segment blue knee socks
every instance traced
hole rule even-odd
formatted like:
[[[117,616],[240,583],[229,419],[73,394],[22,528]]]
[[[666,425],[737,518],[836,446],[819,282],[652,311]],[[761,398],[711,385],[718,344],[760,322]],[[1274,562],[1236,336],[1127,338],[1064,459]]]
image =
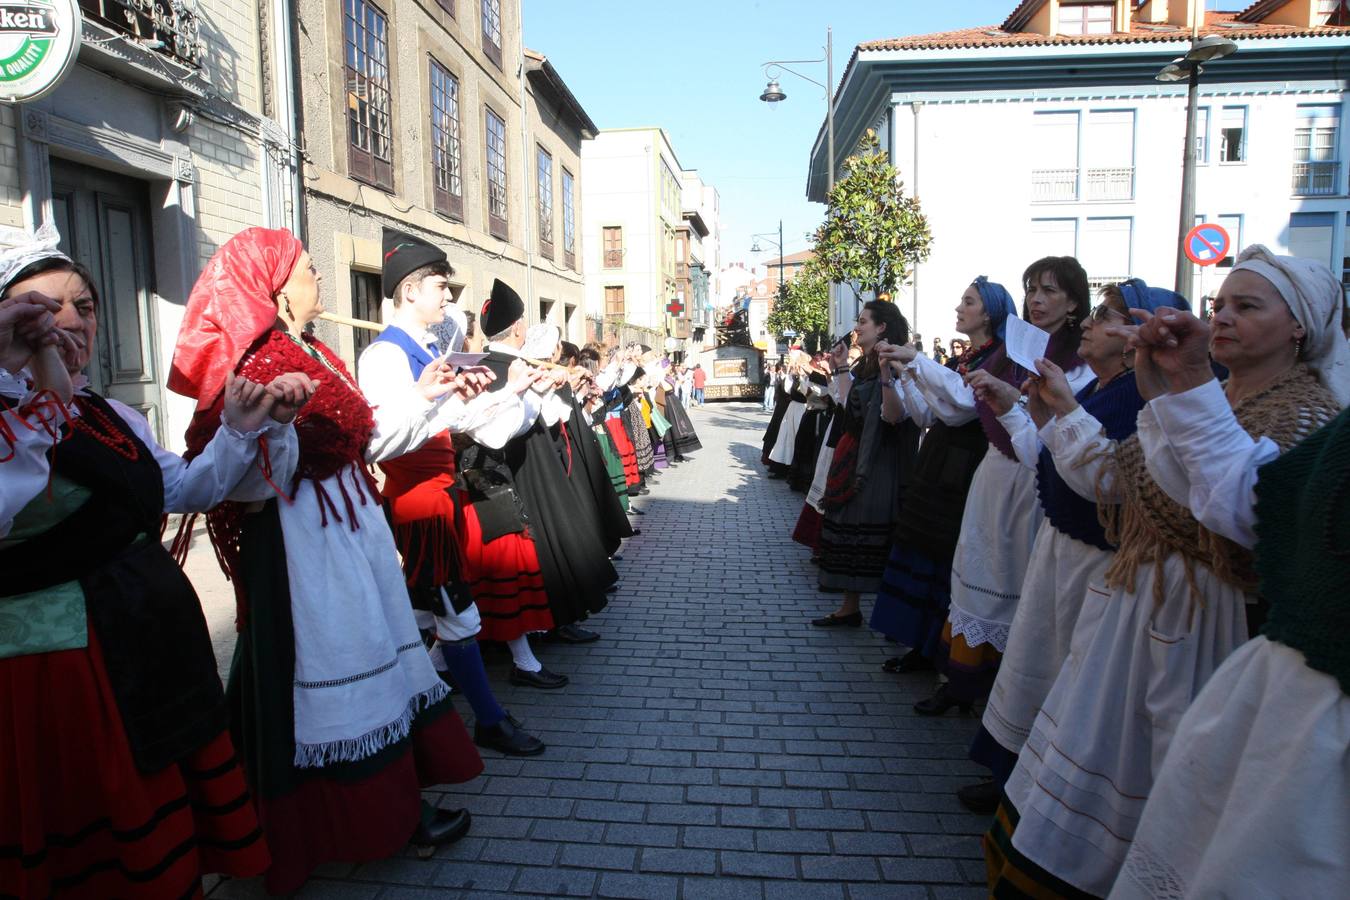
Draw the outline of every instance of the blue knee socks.
[[[455,682],[467,699],[475,714],[476,724],[489,728],[505,719],[506,713],[498,703],[490,686],[476,639],[470,638],[462,641],[452,642],[440,642],[440,649],[449,671]]]

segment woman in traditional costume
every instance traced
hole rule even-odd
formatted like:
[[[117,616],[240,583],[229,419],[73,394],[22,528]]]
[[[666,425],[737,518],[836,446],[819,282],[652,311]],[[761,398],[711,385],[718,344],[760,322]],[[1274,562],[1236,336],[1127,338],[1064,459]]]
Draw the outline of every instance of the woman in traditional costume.
[[[978,420],[990,445],[972,478],[961,521],[961,532],[952,560],[950,605],[940,638],[937,665],[947,681],[939,685],[934,695],[916,703],[913,709],[922,715],[941,715],[954,706],[966,711],[989,693],[1002,657],[1033,544],[1044,514],[1037,499],[1035,472],[1019,463],[1008,431],[998,422],[996,412],[954,373],[910,348],[902,348],[925,400],[949,425]],[[1073,257],[1047,257],[1032,263],[1022,275],[1025,292],[1023,318],[1050,335],[1046,355],[1065,370],[1075,392],[1092,379],[1091,370],[1076,356],[1081,324],[1091,310],[1087,273]],[[1012,386],[1020,386],[1028,373],[1008,356],[1004,345],[993,350],[979,368]]]
[[[1115,900],[1144,900],[1164,896],[1211,897],[1341,896],[1350,884],[1350,755],[1350,657],[1344,637],[1350,630],[1350,573],[1346,551],[1350,525],[1350,415],[1347,411],[1282,456],[1269,439],[1254,440],[1237,419],[1208,367],[1208,328],[1193,316],[1157,317],[1139,330],[1141,364],[1165,374],[1170,391],[1150,402],[1156,426],[1140,431],[1144,455],[1170,497],[1188,503],[1204,526],[1254,550],[1260,597],[1269,609],[1262,633],[1241,646],[1217,669],[1181,719],[1151,791],[1124,864],[1110,895]],[[1285,257],[1278,262],[1290,294],[1325,292],[1333,318],[1308,329],[1301,355],[1331,387],[1340,403],[1350,402],[1350,353],[1334,294],[1341,289],[1329,269],[1316,262]]]
[[[921,426],[928,426],[919,450],[913,477],[906,490],[905,505],[892,537],[892,546],[871,618],[871,628],[909,649],[905,656],[887,659],[881,666],[887,672],[914,672],[934,669],[950,600],[952,555],[956,549],[970,483],[989,446],[981,423],[964,404],[941,403],[930,407],[924,391],[938,400],[948,393],[964,397],[959,380],[981,369],[1002,345],[1008,316],[1017,316],[1013,299],[1004,287],[981,276],[965,289],[956,308],[956,329],[971,337],[974,351],[953,358],[947,366],[893,344],[885,353],[888,360],[905,363],[894,385],[909,415]]]
[[[145,417],[122,403],[96,394],[80,373],[90,361],[97,336],[99,299],[88,272],[58,252],[56,231],[46,226],[36,237],[9,231],[0,260],[0,455],[0,673],[0,894],[22,897],[161,898],[199,896],[204,873],[253,876],[267,868],[268,855],[229,734],[225,702],[205,618],[193,588],[159,540],[163,515],[207,510],[231,493],[257,500],[273,495],[265,471],[284,480],[296,464],[296,432],[287,424],[313,386],[308,378],[279,370],[262,385],[235,377],[222,381],[214,436],[189,463],[159,446]]]
[[[797,435],[807,408],[808,390],[809,357],[800,349],[794,349],[790,352],[783,384],[786,403],[773,444],[768,452],[768,467],[771,478],[786,478],[793,464]]]
[[[971,758],[990,770],[994,778],[958,789],[958,796],[966,807],[983,814],[993,813],[1034,720],[1069,651],[1069,645],[1088,584],[1100,582],[1115,552],[1099,519],[1097,503],[1077,495],[1059,475],[1049,450],[1037,438],[1037,430],[1048,423],[1052,415],[1040,402],[1030,408],[1019,405],[1019,390],[983,374],[970,380],[979,397],[996,409],[1023,463],[1036,469],[1038,494],[1045,517],[1035,541],[1004,656],[979,731],[971,747]],[[1099,422],[1108,438],[1120,442],[1135,432],[1137,415],[1144,405],[1129,361],[1125,336],[1108,333],[1108,325],[1132,322],[1130,309],[1154,312],[1163,307],[1187,309],[1186,299],[1170,290],[1150,287],[1138,278],[1103,288],[1100,303],[1083,323],[1079,354],[1096,377],[1077,393],[1077,403]]]
[[[918,426],[906,416],[893,389],[893,372],[879,360],[878,345],[887,342],[905,343],[909,338],[909,325],[894,303],[879,300],[866,303],[855,322],[856,342],[865,354],[850,374],[847,370],[834,377],[843,400],[843,432],[832,460],[828,485],[821,503],[825,509],[819,543],[819,584],[822,589],[843,592],[840,609],[811,623],[818,627],[861,626],[860,594],[875,591],[885,566],[891,532],[895,525],[905,485],[915,457],[920,435]],[[841,369],[848,350],[836,345],[833,363]]]
[[[227,503],[208,514],[208,530],[239,601],[239,636],[228,689],[233,733],[242,755],[272,856],[265,884],[274,894],[294,891],[325,861],[369,861],[393,855],[410,841],[428,846],[457,839],[469,829],[468,812],[439,810],[422,803],[421,788],[470,780],[482,771],[481,760],[423,646],[389,524],[367,464],[414,449],[440,429],[438,407],[458,401],[442,367],[428,366],[418,384],[431,405],[371,408],[340,358],[305,328],[322,311],[317,274],[301,243],[287,231],[251,228],[228,240],[212,258],[191,293],[176,347],[169,388],[198,401],[187,439],[190,452],[199,453],[217,433],[223,386],[232,372],[255,381],[298,370],[319,384],[296,422],[300,459],[293,478],[281,482],[286,496],[261,504]]]
[[[1108,523],[1106,538],[1119,547],[1102,581],[1088,586],[1067,658],[1032,727],[984,845],[992,891],[1013,889],[1050,896],[1106,896],[1118,875],[1160,767],[1183,714],[1214,671],[1244,641],[1260,617],[1251,553],[1240,544],[1205,527],[1154,478],[1164,460],[1145,461],[1141,440],[1158,416],[1149,409],[1140,414],[1139,433],[1121,442],[1110,441],[1101,424],[1078,405],[1055,365],[1041,362],[1040,398],[1055,412],[1055,422],[1042,431],[1061,477],[1082,496],[1098,498]],[[1345,353],[1340,327],[1344,298],[1334,281],[1302,277],[1305,261],[1276,256],[1258,245],[1244,251],[1215,298],[1211,354],[1231,372],[1223,393],[1246,434],[1283,452],[1334,417],[1347,394],[1329,363]],[[1149,399],[1166,389],[1140,375],[1140,391]]]
[[[792,456],[793,460],[787,475],[788,484],[793,491],[804,493],[808,491],[813,480],[820,450],[829,431],[833,405],[829,397],[829,364],[822,353],[812,358],[807,366],[804,379],[805,409],[797,430]]]

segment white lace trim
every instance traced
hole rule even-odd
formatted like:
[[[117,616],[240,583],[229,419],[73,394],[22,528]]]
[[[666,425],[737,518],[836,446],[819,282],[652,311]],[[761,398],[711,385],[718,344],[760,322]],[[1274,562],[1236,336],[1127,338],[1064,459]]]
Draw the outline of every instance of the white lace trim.
[[[1183,900],[1187,895],[1187,885],[1181,874],[1150,846],[1136,840],[1127,856],[1122,869],[1122,877],[1128,877],[1147,896],[1155,900]]]
[[[1005,652],[1010,632],[1010,624],[986,620],[966,613],[953,604],[949,609],[948,620],[950,624],[952,638],[963,635],[967,645],[973,648],[986,643],[990,644],[1000,653]]]

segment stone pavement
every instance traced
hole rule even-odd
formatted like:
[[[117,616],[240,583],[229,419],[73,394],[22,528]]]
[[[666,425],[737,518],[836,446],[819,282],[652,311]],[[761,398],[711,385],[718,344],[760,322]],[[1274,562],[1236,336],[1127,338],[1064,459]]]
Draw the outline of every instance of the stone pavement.
[[[962,811],[952,792],[982,771],[964,759],[978,720],[954,715],[933,721],[914,715],[909,704],[932,691],[931,675],[889,675],[878,666],[894,649],[866,629],[812,630],[806,621],[833,608],[833,596],[817,593],[808,551],[790,540],[802,497],[762,474],[759,442],[768,417],[755,404],[713,404],[691,413],[704,447],[692,461],[668,471],[642,501],[641,534],[624,545],[621,590],[606,611],[588,621],[604,638],[587,646],[542,645],[538,653],[548,667],[572,678],[562,691],[544,692],[508,685],[509,656],[486,657],[500,701],[551,746],[544,756],[520,760],[485,751],[486,773],[469,784],[427,793],[444,807],[469,807],[475,819],[469,836],[424,862],[412,854],[366,865],[328,865],[305,887],[303,897],[396,900],[521,896],[629,898],[852,898],[973,898],[985,895],[979,836],[985,821]],[[223,667],[233,643],[232,600],[203,541],[197,542],[191,572],[205,597]],[[211,899],[264,896],[256,880],[209,884]]]

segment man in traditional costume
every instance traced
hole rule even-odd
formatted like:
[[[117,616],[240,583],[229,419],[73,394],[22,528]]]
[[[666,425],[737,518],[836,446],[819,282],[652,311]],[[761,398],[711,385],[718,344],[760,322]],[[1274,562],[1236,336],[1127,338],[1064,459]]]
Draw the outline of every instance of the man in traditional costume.
[[[493,489],[506,484],[519,503],[516,512],[518,528],[527,528],[534,542],[559,640],[578,643],[596,640],[599,635],[577,626],[577,622],[606,607],[606,591],[618,578],[597,530],[575,527],[573,512],[589,501],[579,496],[575,483],[570,480],[553,438],[571,413],[567,403],[550,392],[543,396],[542,410],[528,431],[499,450],[477,442],[463,452],[461,459],[467,482]],[[514,290],[497,279],[478,319],[489,341],[487,357],[481,362],[498,377],[488,392],[505,389],[512,364],[519,360],[526,335],[525,304]],[[511,675],[514,683],[531,683],[530,675],[517,670]],[[505,504],[498,504],[501,513],[510,513]],[[566,370],[558,369],[560,387]]]
[[[455,454],[449,430],[443,429],[416,450],[381,461],[386,478],[383,488],[419,626],[436,634],[431,660],[439,671],[447,673],[475,710],[475,743],[512,755],[534,755],[544,751],[542,742],[518,728],[493,695],[478,645],[478,638],[507,641],[518,669],[538,674],[540,679],[564,679],[546,672],[530,650],[527,633],[553,627],[532,542],[524,534],[508,534],[488,540],[471,506],[457,510]],[[386,228],[383,235],[383,292],[393,300],[392,322],[360,356],[357,376],[362,391],[374,406],[418,402],[412,386],[441,351],[433,326],[448,324],[454,350],[464,338],[464,322],[445,316],[453,301],[448,279],[453,272],[444,251],[417,237]],[[476,397],[454,430],[488,446],[498,447],[530,426],[538,407],[525,381],[518,386],[528,399],[511,390]],[[505,589],[499,587],[504,578],[515,580]],[[425,414],[437,415],[429,403]]]

